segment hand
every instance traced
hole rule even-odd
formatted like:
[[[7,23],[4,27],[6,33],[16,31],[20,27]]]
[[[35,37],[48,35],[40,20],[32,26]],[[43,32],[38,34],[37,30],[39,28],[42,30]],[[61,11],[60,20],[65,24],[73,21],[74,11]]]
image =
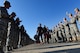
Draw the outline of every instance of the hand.
[[[11,14],[9,18],[12,18],[13,16]]]

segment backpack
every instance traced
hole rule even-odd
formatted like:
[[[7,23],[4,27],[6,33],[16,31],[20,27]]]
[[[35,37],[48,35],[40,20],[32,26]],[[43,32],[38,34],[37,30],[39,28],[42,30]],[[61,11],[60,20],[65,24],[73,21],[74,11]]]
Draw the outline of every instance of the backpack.
[[[38,35],[35,35],[34,38],[36,41],[38,37]]]

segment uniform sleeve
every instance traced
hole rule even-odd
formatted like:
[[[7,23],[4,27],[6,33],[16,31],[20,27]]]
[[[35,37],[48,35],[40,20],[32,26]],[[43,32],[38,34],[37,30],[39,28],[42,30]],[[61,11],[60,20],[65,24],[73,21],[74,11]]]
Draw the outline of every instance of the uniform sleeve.
[[[69,21],[67,21],[68,24],[73,24]]]
[[[9,15],[6,9],[4,8],[2,8],[1,11],[1,17],[6,18],[10,17],[9,16]]]
[[[77,17],[79,21],[80,18],[80,12],[78,12]]]
[[[78,20],[78,14],[73,16],[75,17],[74,18],[77,20]]]

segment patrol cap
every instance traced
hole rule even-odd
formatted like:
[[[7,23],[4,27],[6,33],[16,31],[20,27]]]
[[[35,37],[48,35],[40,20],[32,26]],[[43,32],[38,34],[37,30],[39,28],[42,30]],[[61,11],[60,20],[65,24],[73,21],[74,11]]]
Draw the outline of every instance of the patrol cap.
[[[20,21],[19,17],[18,16],[16,19],[16,21],[21,22],[23,21]]]
[[[17,13],[13,12],[10,14],[16,16],[16,14]]]
[[[62,22],[63,21],[59,22],[62,23]]]
[[[41,26],[41,23],[40,24]]]
[[[67,20],[65,17],[64,20]]]
[[[4,5],[8,4],[10,8],[11,6],[9,1],[6,1],[5,0]]]
[[[79,12],[79,8],[75,8],[74,11],[78,10]]]
[[[70,16],[73,16],[72,13],[69,13]]]

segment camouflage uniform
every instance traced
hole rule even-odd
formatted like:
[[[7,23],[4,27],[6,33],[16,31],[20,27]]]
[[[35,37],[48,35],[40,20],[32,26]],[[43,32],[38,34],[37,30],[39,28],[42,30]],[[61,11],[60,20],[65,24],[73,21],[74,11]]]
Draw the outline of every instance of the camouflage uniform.
[[[18,48],[18,44],[19,38],[19,28],[20,22],[18,17],[15,22],[15,28],[14,32],[15,30],[14,35],[14,42],[13,40],[14,43],[13,48],[16,49]]]
[[[54,27],[52,30],[51,37],[51,43],[54,43],[55,41],[55,35],[54,37],[55,33]]]
[[[7,45],[6,44],[7,34],[7,30],[9,19],[8,20],[9,16],[9,15],[5,7],[0,7],[0,47],[3,48],[3,46]]]
[[[64,43],[66,40],[66,38],[64,26],[62,22],[61,21],[60,26],[62,35],[63,41]]]
[[[58,42],[57,31],[57,27],[54,27],[53,31],[52,29],[52,34],[53,42]]]
[[[75,16],[75,17],[78,21],[80,24],[80,10],[77,8],[75,8],[76,15]]]
[[[23,25],[20,26],[21,38],[20,45],[23,46],[24,38],[24,32],[25,30]]]
[[[55,30],[55,34],[56,40],[58,43],[58,29],[56,25]]]
[[[60,25],[59,23],[57,29],[58,27],[58,36],[59,42],[60,42],[64,41],[61,39],[63,39],[61,31]]]
[[[65,32],[67,40],[68,41],[72,41],[72,37],[70,33],[70,29],[69,24],[67,20],[65,20],[64,23]]]
[[[8,30],[8,34],[9,32],[8,36],[7,40],[8,39],[7,43],[8,41],[7,46],[8,52],[10,49],[11,51],[13,46],[14,42],[13,44],[14,39],[14,35],[15,29],[14,31],[15,27],[15,23],[14,18],[16,15],[13,11],[10,18],[9,17],[10,20],[8,28],[11,28],[9,29]],[[12,16],[12,14],[13,14],[13,15]]]
[[[80,24],[80,10],[77,15],[77,19]]]
[[[70,23],[71,36],[72,34],[73,39],[77,41],[78,40],[77,37],[79,36],[79,32],[76,21],[76,18],[72,17],[70,20],[69,25]]]

